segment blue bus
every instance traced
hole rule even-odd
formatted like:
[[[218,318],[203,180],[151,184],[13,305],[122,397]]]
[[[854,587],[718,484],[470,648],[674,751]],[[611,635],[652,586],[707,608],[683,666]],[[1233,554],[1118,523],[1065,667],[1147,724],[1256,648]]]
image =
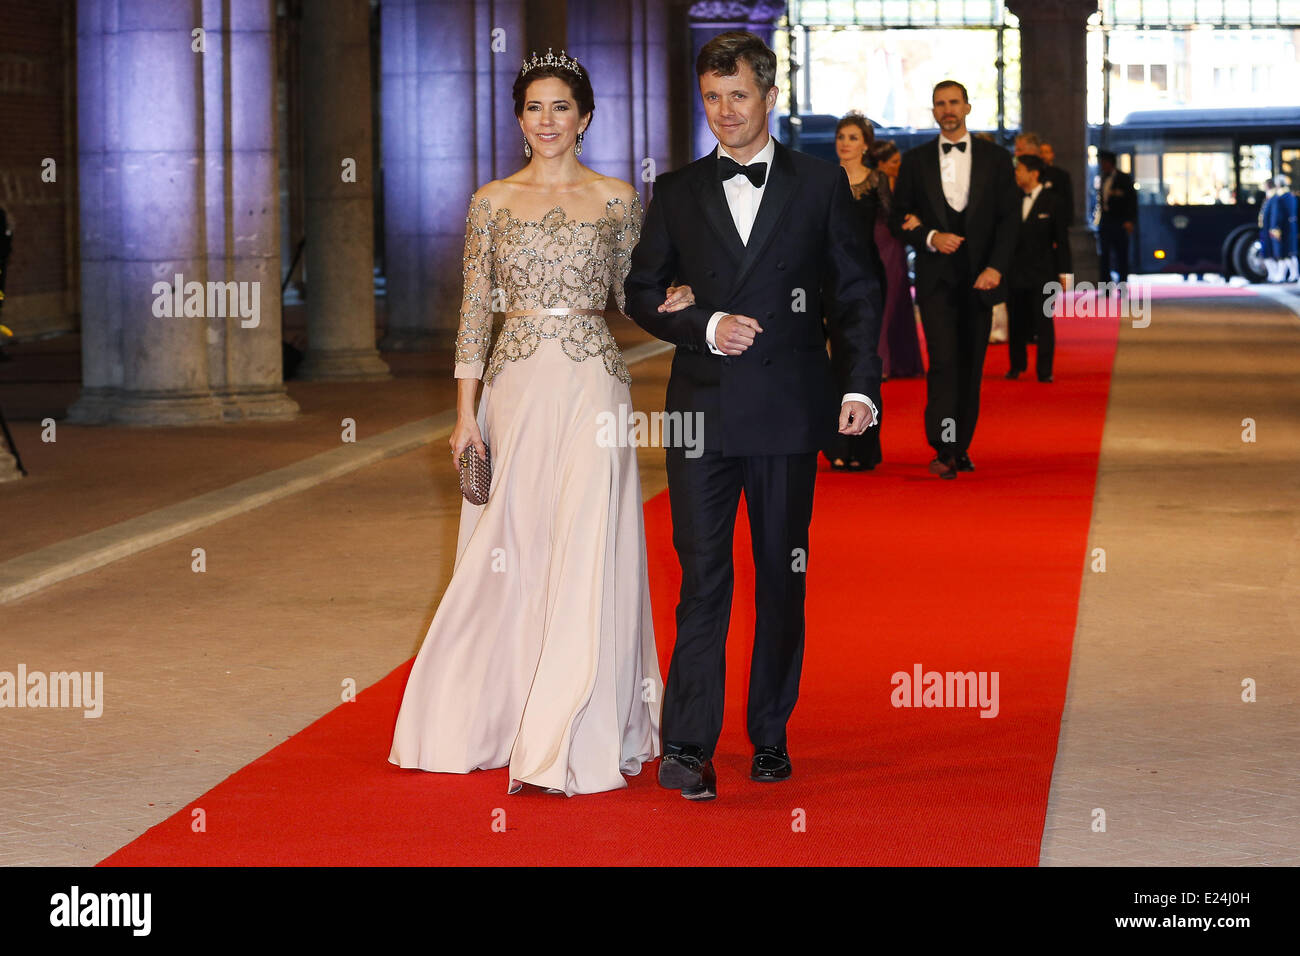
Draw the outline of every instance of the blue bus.
[[[1119,168],[1133,175],[1138,194],[1138,220],[1131,265],[1136,273],[1222,274],[1225,278],[1236,275],[1258,283],[1267,278],[1259,256],[1259,219],[1266,179],[1285,174],[1294,186],[1300,170],[1300,107],[1150,110],[1130,113],[1121,124],[1110,127],[1107,147],[1117,155]],[[1089,139],[1094,146],[1102,142],[1102,129],[1092,128]]]

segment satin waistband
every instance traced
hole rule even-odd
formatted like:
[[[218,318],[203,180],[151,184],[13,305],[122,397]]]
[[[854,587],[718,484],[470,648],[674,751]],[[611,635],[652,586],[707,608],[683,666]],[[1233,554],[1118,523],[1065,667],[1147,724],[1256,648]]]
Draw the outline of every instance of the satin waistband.
[[[559,308],[546,308],[540,309],[511,311],[503,314],[505,319],[534,316],[591,316],[604,318],[606,313],[602,310]]]

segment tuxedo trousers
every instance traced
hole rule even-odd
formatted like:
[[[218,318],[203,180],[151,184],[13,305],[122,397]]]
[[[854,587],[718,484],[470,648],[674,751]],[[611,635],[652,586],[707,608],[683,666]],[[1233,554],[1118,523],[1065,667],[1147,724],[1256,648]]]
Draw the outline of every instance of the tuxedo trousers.
[[[1129,234],[1124,228],[1122,222],[1105,222],[1100,225],[1097,232],[1097,244],[1101,281],[1108,283],[1114,281],[1127,282],[1130,268],[1129,255]],[[1118,279],[1114,279],[1114,273],[1118,273]]]
[[[748,691],[747,730],[753,746],[786,746],[786,726],[798,696],[805,636],[804,605],[809,534],[817,466],[817,452],[763,456],[725,456],[715,450],[690,459],[683,448],[668,448],[666,458],[674,543],[683,574],[676,616],[676,640],[665,685],[661,726],[666,753],[681,745],[699,745],[711,758],[722,728],[725,696],[725,652],[734,583],[733,534],[742,490],[750,524],[755,575],[756,621]]]
[[[1037,340],[1036,371],[1038,378],[1052,376],[1055,339],[1053,309],[1049,304],[1053,298],[1053,293],[1044,286],[1029,288],[1012,288],[1009,292],[1007,305],[1008,315],[1009,370],[1023,372],[1028,368],[1027,346],[1032,336]]]
[[[927,441],[940,459],[955,458],[967,452],[972,441],[979,413],[983,366],[992,324],[992,309],[980,301],[972,288],[945,281],[917,298],[928,356],[927,399],[924,416]]]

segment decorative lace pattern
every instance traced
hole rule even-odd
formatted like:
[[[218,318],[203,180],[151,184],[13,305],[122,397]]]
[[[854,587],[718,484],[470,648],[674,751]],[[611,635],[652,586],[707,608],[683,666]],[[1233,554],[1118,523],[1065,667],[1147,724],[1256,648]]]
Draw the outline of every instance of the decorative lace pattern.
[[[642,211],[639,196],[630,200],[612,199],[606,205],[605,214],[594,222],[574,220],[558,205],[538,221],[517,220],[506,207],[495,211],[486,199],[473,200],[468,211],[464,260],[464,291],[455,351],[456,377],[483,377],[486,384],[505,367],[505,362],[522,360],[533,354],[542,340],[559,338],[565,354],[576,362],[600,356],[608,372],[626,383],[631,381],[620,351],[602,316],[517,316],[505,321],[489,361],[486,349],[491,338],[493,313],[560,308],[604,311],[611,288],[620,314],[625,308],[623,282],[629,270],[631,252],[639,237]]]

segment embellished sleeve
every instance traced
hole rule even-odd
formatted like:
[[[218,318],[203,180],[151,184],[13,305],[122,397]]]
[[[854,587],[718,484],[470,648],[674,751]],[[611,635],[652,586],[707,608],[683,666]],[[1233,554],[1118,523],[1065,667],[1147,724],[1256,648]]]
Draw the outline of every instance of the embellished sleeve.
[[[626,316],[626,300],[624,282],[630,270],[631,254],[639,239],[643,215],[643,208],[638,194],[634,193],[631,202],[619,199],[611,201],[611,215],[615,228],[615,238],[611,268],[611,284],[618,310]]]
[[[466,221],[466,232],[463,262],[463,296],[455,345],[455,378],[479,378],[483,375],[492,328],[491,295],[494,278],[493,257],[490,230],[491,206],[486,198],[472,199]]]

